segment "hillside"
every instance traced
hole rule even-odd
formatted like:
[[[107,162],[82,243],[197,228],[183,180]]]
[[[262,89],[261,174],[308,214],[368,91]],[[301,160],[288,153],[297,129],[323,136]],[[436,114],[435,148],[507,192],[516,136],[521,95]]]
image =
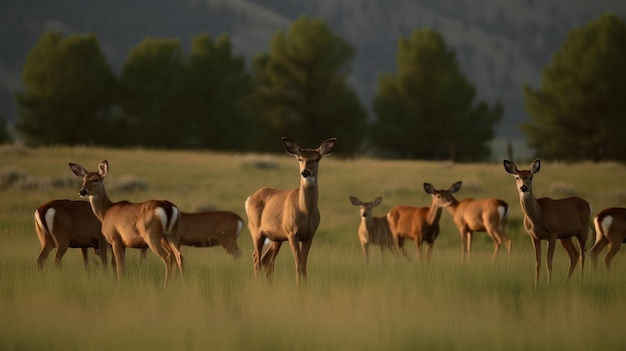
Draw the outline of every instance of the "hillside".
[[[394,71],[398,37],[408,37],[416,28],[431,27],[441,32],[450,46],[455,50],[464,72],[476,85],[480,98],[493,102],[500,101],[505,107],[505,116],[497,130],[499,138],[521,137],[517,126],[527,118],[523,109],[522,85],[540,86],[541,67],[548,63],[570,31],[609,11],[626,18],[626,2],[602,1],[517,0],[504,2],[493,0],[368,0],[310,0],[290,1],[268,0],[253,1],[239,0],[169,0],[143,1],[97,0],[91,1],[67,0],[61,3],[38,0],[24,0],[17,2],[3,1],[0,5],[0,83],[0,114],[14,120],[11,92],[20,89],[20,72],[25,55],[42,32],[55,29],[69,34],[91,32],[98,34],[108,60],[116,69],[120,68],[129,49],[146,36],[177,37],[187,46],[194,35],[205,31],[215,37],[225,32],[233,41],[236,52],[249,59],[261,52],[267,51],[271,37],[276,31],[288,28],[291,21],[301,15],[324,18],[337,33],[357,48],[357,55],[353,63],[351,82],[368,108],[376,89],[378,73]]]

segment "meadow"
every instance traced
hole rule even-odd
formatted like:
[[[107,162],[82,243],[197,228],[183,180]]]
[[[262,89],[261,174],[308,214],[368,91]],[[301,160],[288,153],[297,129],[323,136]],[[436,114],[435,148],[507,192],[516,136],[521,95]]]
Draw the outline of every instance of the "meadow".
[[[0,350],[122,350],[139,349],[162,350],[385,350],[389,349],[478,350],[622,349],[626,342],[623,326],[626,321],[626,259],[620,251],[609,274],[601,263],[595,270],[588,259],[582,281],[578,266],[571,281],[565,279],[569,259],[560,245],[556,248],[552,284],[548,286],[543,265],[538,288],[534,287],[534,254],[530,240],[522,226],[522,214],[513,177],[505,172],[501,163],[461,164],[441,162],[341,159],[341,140],[334,155],[320,161],[320,208],[322,220],[309,255],[307,285],[297,289],[293,259],[287,245],[278,256],[273,284],[253,277],[251,240],[246,227],[238,242],[245,255],[235,260],[220,248],[182,248],[186,263],[185,281],[173,280],[165,290],[162,285],[164,267],[152,252],[141,262],[138,250],[127,249],[126,275],[118,284],[112,269],[103,269],[91,252],[89,269],[83,269],[79,249],[69,249],[59,270],[54,265],[54,251],[40,272],[35,263],[40,250],[33,223],[34,208],[51,199],[78,199],[82,180],[71,173],[67,162],[77,163],[92,171],[105,158],[111,167],[105,182],[110,199],[138,202],[153,198],[167,198],[186,211],[212,208],[233,211],[245,218],[243,204],[247,196],[263,185],[295,189],[299,178],[296,160],[287,154],[266,155],[154,150],[122,150],[86,147],[29,149],[15,146],[0,146],[0,333]],[[430,262],[417,261],[413,243],[407,242],[410,261],[371,249],[371,263],[365,264],[357,236],[359,221],[358,208],[349,203],[350,194],[367,202],[380,195],[384,201],[373,213],[380,216],[397,204],[428,206],[431,200],[421,185],[428,181],[438,188],[447,188],[458,179],[464,182],[456,197],[497,197],[508,201],[512,209],[506,232],[514,242],[510,259],[502,249],[495,262],[491,263],[492,243],[485,233],[476,233],[470,262],[461,262],[460,237],[445,209],[440,220],[442,229]],[[545,161],[534,181],[535,195],[557,198],[575,194],[590,201],[594,215],[605,207],[626,206],[626,167],[616,163],[561,163]],[[590,249],[595,240],[592,232],[586,247]],[[516,163],[526,170],[529,160]]]

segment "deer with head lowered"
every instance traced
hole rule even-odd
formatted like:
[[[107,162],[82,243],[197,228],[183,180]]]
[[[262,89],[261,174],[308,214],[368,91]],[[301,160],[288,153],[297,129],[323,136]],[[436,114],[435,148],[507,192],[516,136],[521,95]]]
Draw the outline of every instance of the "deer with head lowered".
[[[361,219],[360,225],[358,231],[360,241],[362,249],[366,262],[369,262],[369,245],[371,244],[380,246],[381,254],[386,249],[390,250],[393,254],[394,250],[393,238],[389,228],[389,224],[386,216],[376,217],[372,215],[372,209],[377,206],[382,202],[382,197],[378,197],[370,202],[363,202],[358,198],[350,195],[350,200],[353,205],[359,207]]]
[[[611,270],[611,261],[620,248],[622,243],[626,242],[626,208],[616,207],[611,207],[603,210],[595,216],[593,221],[596,233],[596,240],[590,251],[590,257],[594,266],[596,266],[598,256],[608,244],[608,251],[604,259],[607,270]]]
[[[297,158],[299,164],[300,184],[299,188],[291,190],[285,190],[268,187],[264,187],[256,191],[246,199],[245,208],[248,219],[248,224],[254,246],[253,263],[255,278],[263,265],[267,278],[272,277],[275,258],[278,253],[283,242],[288,241],[294,258],[296,271],[296,283],[298,284],[306,278],[306,268],[307,259],[313,238],[320,222],[320,215],[318,207],[318,177],[319,163],[322,158],[330,155],[335,148],[337,138],[332,138],[322,142],[318,148],[302,148],[295,142],[287,138],[282,139],[285,151]],[[263,250],[266,238],[271,242],[267,249]]]
[[[503,160],[505,170],[514,176],[519,194],[521,207],[524,214],[524,225],[525,229],[531,237],[535,253],[535,287],[538,283],[541,263],[541,240],[546,240],[548,243],[546,264],[549,284],[551,281],[552,261],[557,238],[570,257],[570,264],[567,276],[570,280],[580,255],[581,261],[581,281],[584,268],[586,242],[588,237],[591,208],[588,202],[576,196],[559,199],[553,199],[545,197],[537,199],[533,192],[533,178],[540,170],[540,159],[535,159],[528,170],[519,170],[513,161]],[[574,236],[577,240],[580,254],[576,249],[571,241]]]
[[[69,165],[75,175],[83,178],[83,185],[79,192],[81,197],[88,197],[93,212],[102,224],[102,233],[112,247],[118,279],[122,277],[125,264],[125,251],[126,247],[135,248],[142,248],[149,247],[165,264],[165,273],[164,286],[166,286],[175,260],[182,278],[183,272],[183,259],[179,249],[178,229],[180,212],[176,206],[167,200],[151,200],[140,203],[131,203],[127,201],[122,201],[114,203],[110,200],[106,193],[103,181],[109,171],[109,163],[105,160],[100,163],[97,172],[90,172],[78,164],[70,163]]]
[[[387,216],[392,235],[396,246],[406,258],[408,257],[404,249],[404,243],[405,239],[415,240],[416,248],[419,259],[422,260],[422,246],[425,241],[427,245],[426,259],[430,259],[434,243],[438,236],[440,231],[439,222],[441,216],[442,208],[448,206],[453,202],[449,190],[437,190],[431,183],[423,183],[425,192],[431,195],[432,199],[430,207],[417,207],[401,205],[393,207],[388,213]]]
[[[107,268],[107,256],[108,244],[101,232],[101,223],[93,214],[89,202],[68,200],[51,200],[38,207],[34,214],[35,228],[42,248],[37,260],[37,266],[41,269],[51,250],[56,247],[55,261],[57,266],[61,267],[62,259],[68,248],[80,248],[84,267],[88,267],[88,249],[92,248],[101,259],[103,268]]]
[[[495,260],[503,241],[506,245],[509,257],[511,252],[511,241],[504,231],[509,213],[509,204],[503,200],[494,198],[488,198],[476,199],[468,198],[464,199],[459,202],[452,194],[457,192],[461,188],[462,182],[460,181],[453,184],[449,189],[450,197],[452,201],[447,208],[453,218],[453,220],[460,233],[462,241],[462,258],[469,258],[471,251],[472,236],[474,232],[487,232],[488,236],[494,241],[494,250],[491,261]]]

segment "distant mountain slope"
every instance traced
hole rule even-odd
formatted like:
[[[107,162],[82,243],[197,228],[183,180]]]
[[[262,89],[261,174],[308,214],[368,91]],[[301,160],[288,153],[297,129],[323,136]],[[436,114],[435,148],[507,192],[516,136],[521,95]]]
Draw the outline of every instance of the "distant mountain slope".
[[[264,0],[257,1],[235,0],[141,0],[137,1],[105,0],[55,2],[42,0],[22,0],[0,3],[0,83],[0,114],[14,118],[13,107],[1,96],[20,88],[20,72],[25,55],[42,32],[53,29],[61,30],[68,34],[91,32],[98,34],[108,60],[117,70],[121,67],[129,49],[146,36],[177,37],[187,47],[193,35],[206,32],[216,37],[224,32],[230,36],[236,51],[250,59],[255,55],[268,50],[271,37],[279,30],[287,29],[292,21],[300,15],[324,18],[333,29],[358,50],[352,68],[351,82],[368,108],[375,93],[379,73],[394,71],[398,39],[409,36],[416,28],[431,27],[441,32],[450,46],[455,50],[464,72],[476,85],[480,98],[493,102],[500,101],[505,105],[505,120],[497,127],[500,137],[520,136],[517,125],[526,119],[523,107],[522,84],[539,85],[542,66],[548,63],[571,29],[584,25],[607,10],[626,18],[626,1],[603,1],[517,0],[509,1],[487,0]]]

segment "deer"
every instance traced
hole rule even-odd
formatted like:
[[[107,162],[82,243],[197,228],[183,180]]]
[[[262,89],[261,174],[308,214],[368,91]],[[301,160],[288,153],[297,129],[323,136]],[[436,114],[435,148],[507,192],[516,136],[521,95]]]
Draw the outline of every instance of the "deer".
[[[248,226],[254,246],[253,259],[254,274],[257,278],[262,265],[265,270],[265,275],[269,279],[273,276],[274,262],[283,242],[288,241],[295,261],[296,277],[296,282],[298,286],[305,281],[307,273],[307,259],[314,235],[320,223],[320,213],[318,207],[318,180],[319,162],[324,157],[330,156],[336,147],[337,138],[331,138],[324,141],[316,148],[303,148],[289,138],[283,137],[282,141],[285,152],[297,158],[299,165],[300,184],[298,188],[290,190],[279,189],[271,187],[262,187],[249,196],[245,202],[245,209],[248,220]],[[265,239],[271,240],[269,244],[264,251]]]
[[[446,207],[453,219],[453,221],[458,229],[462,240],[462,258],[470,259],[472,238],[474,232],[485,232],[494,241],[494,250],[492,256],[492,262],[495,261],[496,257],[503,242],[506,244],[509,258],[511,251],[511,239],[505,234],[505,228],[509,213],[509,207],[508,203],[501,199],[493,198],[485,198],[479,199],[467,198],[459,201],[452,195],[460,190],[463,182],[459,181],[451,185],[448,191],[452,202]]]
[[[201,212],[180,212],[180,222],[178,230],[179,236],[179,242],[181,246],[200,247],[205,247],[222,246],[226,252],[234,258],[241,258],[242,252],[237,243],[237,241],[243,228],[244,223],[242,218],[234,212],[226,211],[205,211]],[[145,258],[147,248],[143,248],[141,252],[141,257]]]
[[[626,242],[626,208],[616,207],[611,207],[603,210],[596,215],[593,220],[596,234],[596,240],[590,251],[590,257],[594,266],[597,266],[597,257],[608,244],[609,249],[604,259],[604,262],[607,270],[611,271],[611,261],[620,248],[622,243]]]
[[[449,190],[437,190],[431,183],[424,183],[423,186],[426,193],[431,195],[432,200],[430,207],[416,207],[404,205],[399,205],[394,207],[388,212],[387,217],[396,248],[401,252],[405,258],[409,258],[404,248],[404,243],[405,239],[414,240],[416,247],[419,260],[423,262],[422,253],[422,246],[424,242],[427,245],[426,258],[428,262],[431,257],[433,245],[439,234],[440,230],[439,222],[440,220],[442,209],[452,204],[452,199]]]
[[[557,238],[570,257],[570,264],[566,280],[570,280],[579,257],[581,261],[580,270],[580,277],[582,282],[584,267],[586,242],[588,237],[591,207],[587,201],[579,197],[574,196],[558,199],[545,197],[537,199],[533,192],[533,178],[540,170],[540,159],[535,159],[528,170],[519,170],[513,161],[503,160],[505,171],[514,175],[517,189],[519,193],[521,207],[524,214],[524,227],[531,238],[535,253],[535,288],[538,284],[541,264],[541,240],[547,240],[547,260],[546,264],[548,285],[552,279],[552,261]],[[572,238],[576,238],[580,252],[573,245]]]
[[[109,172],[109,163],[105,160],[99,164],[97,172],[90,172],[80,165],[73,163],[69,163],[70,168],[76,176],[83,178],[83,185],[79,192],[80,197],[88,197],[93,212],[102,224],[102,233],[111,246],[115,260],[118,282],[121,280],[125,266],[125,251],[126,247],[135,248],[144,248],[149,247],[163,262],[165,266],[165,272],[164,287],[167,287],[168,279],[171,273],[171,268],[176,262],[181,277],[183,277],[183,258],[180,252],[178,231],[180,211],[174,204],[166,200],[150,200],[139,203],[133,203],[126,201],[112,202],[105,191],[104,180]]]
[[[89,203],[85,201],[77,201],[65,199],[47,201],[34,211],[34,222],[37,235],[42,248],[37,259],[37,267],[42,270],[46,259],[53,248],[57,247],[55,258],[56,266],[61,268],[63,256],[69,248],[80,248],[84,267],[88,269],[88,249],[92,248],[101,259],[103,268],[107,268],[107,252],[108,244],[101,232],[101,224],[97,217],[93,214]]]
[[[369,245],[371,244],[380,246],[381,254],[387,249],[393,253],[395,248],[388,221],[386,216],[378,217],[373,217],[372,212],[373,208],[381,204],[382,200],[382,197],[378,197],[370,202],[364,202],[354,196],[350,196],[349,199],[353,205],[359,207],[359,210],[361,219],[358,231],[359,238],[366,263],[369,263]]]

